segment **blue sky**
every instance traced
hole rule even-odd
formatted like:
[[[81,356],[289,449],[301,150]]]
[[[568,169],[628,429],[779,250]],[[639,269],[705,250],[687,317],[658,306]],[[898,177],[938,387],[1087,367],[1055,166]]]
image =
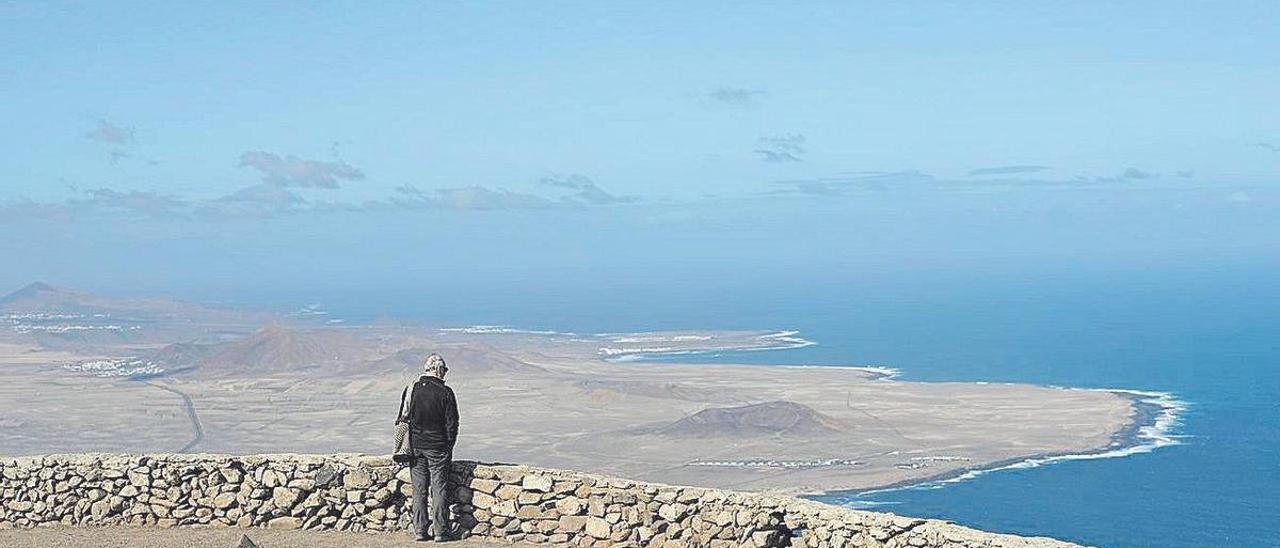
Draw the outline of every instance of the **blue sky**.
[[[972,247],[999,247],[1007,231],[1025,232],[1027,250],[1052,241],[1108,254],[1110,238],[1055,241],[1068,224],[1042,216],[1047,202],[1072,220],[1098,215],[1122,226],[1136,218],[1187,230],[1152,240],[1136,232],[1117,236],[1160,249],[1182,249],[1203,226],[1217,222],[1222,245],[1266,245],[1277,230],[1261,221],[1222,226],[1222,219],[1266,219],[1273,210],[1280,149],[1280,5],[1273,2],[837,2],[329,3],[319,6],[278,3],[6,3],[0,6],[0,156],[0,219],[12,234],[0,257],[65,245],[57,238],[123,246],[163,234],[178,246],[225,251],[227,234],[273,241],[283,250],[333,236],[325,227],[340,213],[370,231],[444,232],[463,225],[492,247],[458,241],[454,253],[508,250],[501,237],[532,222],[545,238],[579,242],[544,260],[548,265],[617,260],[576,232],[584,224],[659,250],[706,223],[726,227],[774,211],[798,222],[771,233],[780,245],[824,233],[813,218],[845,225],[830,233],[850,238],[852,212],[882,223],[859,225],[860,234],[894,228],[899,220],[925,216],[912,234],[945,248],[955,215],[996,228]],[[906,249],[885,241],[855,241],[873,255],[891,256]],[[745,262],[753,244],[730,245],[746,229],[703,244],[737,250]],[[66,270],[35,264],[19,275],[76,277]],[[291,223],[285,232],[265,236],[266,223]],[[652,230],[671,230],[670,240],[635,236]],[[50,251],[48,266],[71,260]]]
[[[1129,168],[1168,175],[1191,171],[1199,178],[1258,183],[1275,176],[1280,156],[1256,144],[1280,142],[1280,7],[1270,2],[1174,3],[1162,2],[988,3],[406,3],[381,7],[335,3],[318,8],[229,2],[215,8],[114,2],[93,4],[7,3],[0,11],[7,28],[0,47],[5,156],[4,194],[44,198],[65,197],[69,187],[132,189],[215,197],[258,182],[253,170],[236,166],[246,150],[329,162],[338,158],[366,173],[365,179],[319,196],[332,200],[378,197],[405,183],[429,189],[475,185],[532,190],[543,177],[580,173],[614,192],[652,198],[734,194],[766,189],[772,180],[833,176],[846,172],[915,170],[951,178],[988,166],[1044,165],[1058,178],[1111,176]],[[762,162],[762,142],[802,136],[804,152],[793,161]],[[132,132],[128,143],[106,143],[84,138],[101,122]]]

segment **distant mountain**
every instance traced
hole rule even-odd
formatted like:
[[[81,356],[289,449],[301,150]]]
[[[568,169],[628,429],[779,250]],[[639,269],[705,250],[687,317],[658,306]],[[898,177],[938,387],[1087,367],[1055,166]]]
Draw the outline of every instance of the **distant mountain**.
[[[420,371],[427,356],[433,352],[440,353],[445,359],[450,369],[461,375],[482,371],[486,372],[499,371],[511,373],[520,372],[542,372],[543,368],[525,363],[505,354],[494,348],[485,345],[469,344],[465,346],[456,345],[434,346],[417,346],[401,350],[375,361],[371,365],[371,369],[394,371],[410,371],[415,373]]]
[[[91,295],[55,287],[44,282],[35,282],[0,298],[0,310],[16,313],[23,312],[48,312],[52,313],[63,312],[65,308],[79,306],[92,299]]]
[[[650,432],[671,437],[739,437],[829,434],[844,430],[838,420],[822,414],[807,406],[791,401],[775,401],[736,407],[708,408]]]
[[[4,338],[53,349],[87,353],[100,352],[121,344],[148,344],[197,339],[220,334],[243,335],[267,318],[262,314],[211,308],[187,302],[161,298],[116,298],[35,282],[0,298],[0,315],[7,316]]]
[[[48,284],[41,282],[35,282],[0,298],[0,306],[27,300],[39,299],[43,296],[60,292],[60,290]]]
[[[319,366],[338,366],[364,362],[371,355],[373,344],[352,332],[336,329],[298,330],[278,324],[268,324],[244,339],[220,345],[216,354],[201,362],[201,368],[207,373],[229,372],[242,369],[265,370],[288,370]]]
[[[112,298],[81,291],[58,287],[42,282],[35,282],[0,298],[0,313],[19,314],[61,314],[123,318],[142,320],[172,320],[184,322],[219,321],[232,321],[242,319],[246,315],[236,312],[211,309],[193,303],[161,298]]]

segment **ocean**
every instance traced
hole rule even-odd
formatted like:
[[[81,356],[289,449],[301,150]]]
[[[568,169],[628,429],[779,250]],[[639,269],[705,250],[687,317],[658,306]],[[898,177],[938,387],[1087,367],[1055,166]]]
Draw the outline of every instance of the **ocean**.
[[[236,298],[257,303],[272,299],[279,308],[318,301],[336,315],[358,321],[388,316],[451,325],[488,324],[582,332],[693,328],[794,329],[817,345],[788,350],[681,356],[682,361],[764,364],[874,365],[896,369],[903,380],[1010,382],[1093,388],[1122,388],[1160,393],[1183,408],[1153,450],[1122,456],[1021,465],[951,481],[869,493],[837,493],[817,498],[831,503],[947,520],[990,531],[1049,536],[1090,545],[1123,547],[1280,546],[1280,521],[1275,500],[1280,490],[1280,286],[1271,269],[1258,265],[1218,265],[1156,272],[1128,270],[956,279],[943,273],[852,283],[833,279],[736,276],[715,281],[649,279],[626,283],[561,282],[472,291],[434,291],[413,288],[243,295]]]

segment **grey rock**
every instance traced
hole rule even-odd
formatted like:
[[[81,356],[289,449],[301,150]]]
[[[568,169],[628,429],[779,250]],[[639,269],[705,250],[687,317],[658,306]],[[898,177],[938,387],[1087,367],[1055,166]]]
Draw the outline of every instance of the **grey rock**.
[[[325,464],[315,471],[315,484],[317,488],[329,487],[329,486],[333,485],[338,476],[337,471],[330,464]]]

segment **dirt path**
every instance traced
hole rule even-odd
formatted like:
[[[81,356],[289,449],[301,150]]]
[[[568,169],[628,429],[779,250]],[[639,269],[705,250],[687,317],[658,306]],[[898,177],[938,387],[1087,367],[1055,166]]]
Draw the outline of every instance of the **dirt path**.
[[[495,541],[467,540],[438,544],[431,542],[415,542],[408,532],[390,534],[270,530],[264,529],[182,528],[168,529],[118,526],[104,527],[58,527],[0,530],[0,546],[10,548],[238,548],[242,536],[246,535],[262,548],[419,548],[435,546],[454,548],[481,548],[518,547],[523,545]]]

